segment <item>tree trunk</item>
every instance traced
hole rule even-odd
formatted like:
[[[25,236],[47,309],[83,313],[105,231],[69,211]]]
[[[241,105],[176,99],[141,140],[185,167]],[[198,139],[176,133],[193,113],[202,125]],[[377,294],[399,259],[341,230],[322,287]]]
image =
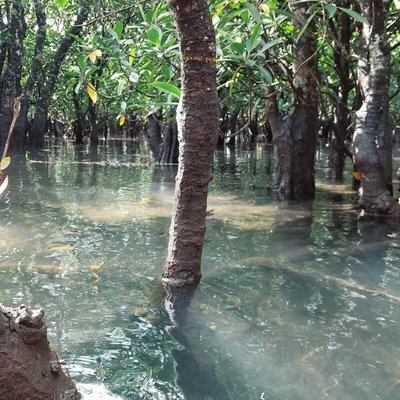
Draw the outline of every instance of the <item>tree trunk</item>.
[[[281,199],[302,199],[313,198],[315,193],[314,166],[318,125],[318,94],[317,87],[318,83],[316,62],[317,56],[316,37],[312,20],[306,29],[294,44],[293,49],[293,99],[291,109],[288,115],[283,119],[277,105],[276,97],[271,88],[266,87],[266,99],[265,103],[268,121],[272,130],[278,157],[278,177],[275,189]],[[308,18],[308,7],[307,3],[291,0],[292,10],[296,17],[294,22],[295,28],[299,31]]]
[[[339,180],[343,179],[344,162],[346,158],[346,151],[344,142],[347,137],[351,137],[349,130],[350,124],[350,110],[348,105],[350,93],[353,87],[353,83],[350,77],[351,73],[350,44],[352,33],[350,16],[345,12],[338,10],[337,17],[337,27],[333,27],[335,32],[334,51],[334,58],[336,70],[339,78],[339,85],[334,116],[333,134],[331,137],[331,146],[330,161],[334,180]],[[350,0],[341,0],[340,5],[345,8],[350,8]]]
[[[218,134],[218,100],[216,86],[217,73],[215,64],[216,52],[215,35],[206,0],[169,0],[174,14],[179,35],[182,64],[182,93],[177,112],[177,118],[179,137],[179,164],[175,192],[167,260],[163,275],[163,282],[172,285],[184,285],[198,282],[201,278],[201,256],[205,231],[208,185],[211,179],[211,165]]]
[[[4,147],[14,112],[14,99],[21,94],[20,79],[21,79],[23,55],[23,41],[25,37],[26,30],[26,26],[24,14],[24,9],[20,2],[12,2],[9,29],[10,39],[8,49],[7,66],[3,77],[0,103],[0,148]]]
[[[149,114],[147,125],[149,143],[155,162],[160,162],[160,147],[162,142],[161,131],[161,127],[159,121],[161,117],[161,113]]]
[[[359,205],[367,212],[373,214],[389,214],[398,212],[398,205],[391,196],[392,185],[391,172],[391,160],[392,156],[391,139],[391,132],[392,128],[388,114],[389,106],[388,92],[390,80],[390,53],[386,35],[387,15],[390,1],[359,0],[362,15],[369,21],[369,25],[364,24],[360,41],[360,45],[358,69],[358,76],[363,98],[362,106],[356,113],[355,131],[353,144],[354,164],[362,176],[359,194]]]
[[[47,117],[52,96],[61,66],[66,56],[69,49],[75,40],[74,36],[79,36],[82,30],[83,25],[87,18],[89,13],[89,7],[91,0],[82,0],[80,10],[74,24],[71,28],[65,35],[57,50],[46,74],[46,79],[43,83],[41,94],[36,104],[36,110],[29,135],[29,143],[31,146],[40,148],[44,146],[44,139]]]
[[[34,52],[31,64],[29,76],[23,90],[23,96],[21,100],[21,107],[20,114],[15,126],[13,139],[15,148],[20,149],[25,145],[25,138],[27,133],[28,121],[28,115],[33,87],[40,80],[39,78],[42,67],[42,56],[46,38],[46,17],[40,0],[35,0],[35,11],[38,27]]]
[[[76,400],[81,399],[74,384],[67,373],[61,365],[56,354],[50,349],[47,337],[47,328],[43,320],[44,310],[29,310],[23,305],[16,309],[6,308],[0,305],[0,399],[19,400],[25,399],[34,400],[53,400],[57,399],[70,400]]]
[[[164,136],[162,142],[159,158],[161,164],[178,164],[179,150],[178,135],[176,117],[174,116],[172,120],[168,123],[166,131],[164,132]]]

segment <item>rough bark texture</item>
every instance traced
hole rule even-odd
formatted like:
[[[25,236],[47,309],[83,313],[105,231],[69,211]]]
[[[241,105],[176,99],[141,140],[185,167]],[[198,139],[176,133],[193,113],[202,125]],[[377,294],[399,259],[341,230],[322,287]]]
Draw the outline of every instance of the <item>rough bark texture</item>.
[[[40,148],[44,146],[44,139],[47,117],[52,96],[61,66],[66,56],[69,49],[75,40],[74,36],[80,36],[83,26],[89,14],[89,5],[92,0],[81,0],[81,7],[74,24],[71,28],[65,35],[56,52],[48,70],[46,73],[46,79],[41,88],[41,94],[36,103],[36,109],[29,135],[29,143],[31,146]]]
[[[74,384],[59,362],[57,355],[50,349],[46,334],[47,329],[43,319],[44,314],[43,310],[32,311],[23,306],[16,309],[6,308],[0,305],[0,399],[5,400],[76,400],[81,399]]]
[[[331,137],[331,146],[330,161],[334,180],[341,180],[343,177],[344,163],[346,156],[346,151],[344,142],[346,138],[351,136],[349,131],[350,121],[350,110],[348,106],[349,96],[353,86],[351,75],[350,42],[352,36],[351,21],[350,16],[344,12],[339,10],[337,14],[337,27],[332,22],[331,26],[334,36],[334,43],[333,48],[334,54],[335,68],[339,78],[339,86],[337,92],[337,101],[334,114],[334,118],[333,133]],[[350,8],[350,0],[342,0],[339,5],[345,8]]]
[[[35,47],[30,69],[29,76],[23,90],[23,96],[21,100],[21,106],[20,115],[15,126],[13,141],[13,147],[19,149],[25,145],[25,138],[27,133],[28,121],[28,115],[32,93],[35,83],[39,81],[40,74],[42,69],[42,54],[46,39],[46,18],[42,4],[40,0],[34,0],[35,7],[35,11],[38,29],[36,35]]]
[[[293,46],[293,74],[294,78],[292,83],[293,95],[293,101],[289,114],[283,119],[278,109],[275,95],[266,87],[266,99],[265,103],[268,121],[272,130],[278,156],[278,177],[275,189],[281,199],[302,199],[313,198],[315,193],[314,166],[318,125],[318,103],[316,53],[317,49],[313,23],[312,21]],[[293,23],[299,31],[308,18],[307,9],[309,4],[292,0],[291,4],[292,12],[298,17]]]
[[[161,113],[154,114],[150,114],[148,117],[147,127],[148,133],[148,137],[150,148],[152,152],[155,162],[159,162],[160,158],[160,147],[162,142],[161,129],[160,122],[159,121],[161,117]]]
[[[13,116],[14,110],[14,99],[21,94],[20,80],[22,71],[23,41],[25,37],[26,29],[26,25],[24,15],[24,9],[20,2],[13,2],[11,8],[10,22],[9,30],[10,40],[8,44],[7,55],[7,65],[3,76],[2,83],[0,103],[0,149],[4,146],[8,133]]]
[[[391,125],[388,112],[389,108],[388,91],[390,79],[390,55],[386,33],[386,22],[389,1],[360,0],[359,3],[362,14],[371,23],[368,25],[364,24],[360,42],[358,70],[359,80],[363,98],[363,104],[357,112],[353,145],[354,163],[362,176],[359,200],[359,204],[366,212],[374,214],[385,214],[398,213],[398,205],[391,196],[391,160],[392,156],[391,139]]]
[[[216,54],[215,35],[206,0],[171,0],[170,4],[175,16],[180,42],[182,62],[182,94],[177,112],[177,118],[179,138],[179,164],[175,192],[167,260],[163,275],[163,281],[169,284],[188,284],[199,281],[201,277],[200,267],[205,228],[208,185],[211,179],[210,169],[217,140],[219,123],[218,118],[218,100],[216,88],[216,72],[215,60]]]

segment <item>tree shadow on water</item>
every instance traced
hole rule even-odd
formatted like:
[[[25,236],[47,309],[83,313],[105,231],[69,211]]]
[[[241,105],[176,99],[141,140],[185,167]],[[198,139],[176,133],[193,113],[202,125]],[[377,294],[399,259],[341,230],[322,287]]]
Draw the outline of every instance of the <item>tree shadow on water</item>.
[[[197,285],[179,286],[181,287],[165,285],[164,288],[166,292],[165,306],[173,325],[167,327],[167,331],[179,344],[181,348],[172,350],[172,355],[175,361],[176,381],[177,385],[181,388],[186,400],[230,400],[231,398],[227,391],[218,379],[215,367],[215,363],[202,342],[201,335],[202,330],[190,316],[190,307],[191,301],[196,290]]]

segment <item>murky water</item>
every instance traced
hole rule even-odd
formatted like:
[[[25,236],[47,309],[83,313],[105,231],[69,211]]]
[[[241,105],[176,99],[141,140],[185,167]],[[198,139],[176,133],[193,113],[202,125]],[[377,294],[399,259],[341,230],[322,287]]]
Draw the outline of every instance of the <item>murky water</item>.
[[[184,399],[216,399],[312,400],[323,399],[351,400],[400,399],[400,300],[392,296],[400,296],[400,232],[391,224],[360,219],[352,208],[350,184],[332,185],[325,177],[329,175],[323,151],[318,158],[318,191],[314,204],[286,205],[276,202],[271,189],[274,181],[274,156],[270,148],[247,151],[216,154],[210,200],[203,266],[204,278],[172,337],[169,317],[163,308],[163,294],[158,281],[166,254],[175,169],[153,165],[145,145],[119,141],[106,147],[100,146],[96,153],[60,145],[38,155],[27,154],[24,160],[14,157],[8,194],[0,199],[0,302],[7,306],[25,304],[46,309],[51,344],[66,361],[73,378],[82,383],[103,383],[110,391],[127,399]]]

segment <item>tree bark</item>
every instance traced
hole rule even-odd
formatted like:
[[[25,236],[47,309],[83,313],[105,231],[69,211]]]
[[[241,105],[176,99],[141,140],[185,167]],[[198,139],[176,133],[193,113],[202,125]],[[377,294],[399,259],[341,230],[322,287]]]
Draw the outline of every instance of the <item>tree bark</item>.
[[[67,373],[62,367],[56,354],[50,349],[47,337],[47,328],[43,320],[44,310],[29,310],[23,305],[16,309],[7,308],[0,305],[0,398],[6,400],[20,400],[24,399],[35,400],[79,400],[80,396],[74,384]]]
[[[335,108],[334,117],[333,133],[331,137],[331,146],[330,161],[334,180],[343,180],[344,163],[346,156],[344,141],[347,137],[351,137],[349,130],[350,124],[350,110],[348,105],[350,93],[353,87],[353,83],[351,77],[350,43],[353,32],[351,28],[351,20],[349,15],[342,11],[338,10],[337,17],[337,27],[333,26],[334,36],[334,43],[333,47],[335,67],[339,78],[339,85],[337,93],[337,100]],[[350,8],[350,0],[342,0],[339,5],[345,8]]]
[[[150,114],[148,117],[147,125],[148,137],[150,148],[152,152],[154,160],[158,163],[160,160],[160,148],[162,141],[161,128],[159,120],[161,117],[161,112],[156,112],[158,113]]]
[[[29,134],[29,144],[33,147],[37,147],[39,148],[44,146],[44,139],[47,117],[52,96],[61,66],[67,54],[69,49],[75,40],[74,36],[80,36],[84,24],[89,14],[89,7],[91,0],[82,0],[80,10],[77,16],[75,23],[65,35],[57,50],[46,74],[46,79],[43,83],[41,94],[36,103],[36,110]]]
[[[14,148],[21,149],[25,144],[25,138],[27,133],[28,121],[28,115],[32,93],[34,86],[41,79],[39,79],[42,67],[42,55],[46,39],[46,18],[44,10],[40,0],[35,0],[35,11],[38,29],[37,32],[34,52],[31,64],[29,76],[23,90],[23,96],[21,100],[21,106],[20,115],[16,123],[14,131]]]
[[[181,285],[197,283],[201,278],[201,259],[205,228],[208,185],[211,179],[211,165],[218,135],[218,99],[216,86],[217,72],[215,63],[216,53],[215,34],[206,0],[169,0],[174,14],[180,40],[182,75],[182,93],[177,112],[177,118],[179,141],[179,164],[175,192],[167,260],[163,275],[163,282],[172,285]]]
[[[359,194],[359,205],[367,212],[373,214],[387,214],[398,213],[399,207],[392,197],[392,180],[391,161],[392,157],[391,138],[392,125],[389,118],[389,99],[388,92],[390,80],[390,53],[386,33],[387,17],[390,1],[359,0],[360,9],[364,17],[369,21],[369,25],[364,24],[360,40],[360,44],[358,68],[358,76],[363,98],[362,107],[356,112],[355,131],[353,144],[354,164],[362,176]]]
[[[288,115],[284,119],[278,107],[275,94],[271,92],[271,88],[266,87],[266,99],[265,103],[268,121],[272,130],[278,157],[278,177],[275,189],[281,199],[309,199],[314,197],[315,192],[314,169],[317,131],[318,127],[318,77],[316,61],[317,55],[316,37],[312,20],[306,29],[293,45],[293,74],[294,78],[292,83],[293,97],[291,109]],[[291,6],[293,13],[296,17],[294,21],[295,28],[299,31],[308,18],[308,3],[291,0]]]
[[[14,99],[21,94],[20,82],[22,71],[23,49],[23,41],[25,37],[26,30],[26,26],[24,14],[24,9],[20,2],[13,2],[11,6],[9,29],[10,40],[8,44],[8,51],[7,64],[2,81],[2,86],[0,103],[0,148],[4,147],[14,112]]]

